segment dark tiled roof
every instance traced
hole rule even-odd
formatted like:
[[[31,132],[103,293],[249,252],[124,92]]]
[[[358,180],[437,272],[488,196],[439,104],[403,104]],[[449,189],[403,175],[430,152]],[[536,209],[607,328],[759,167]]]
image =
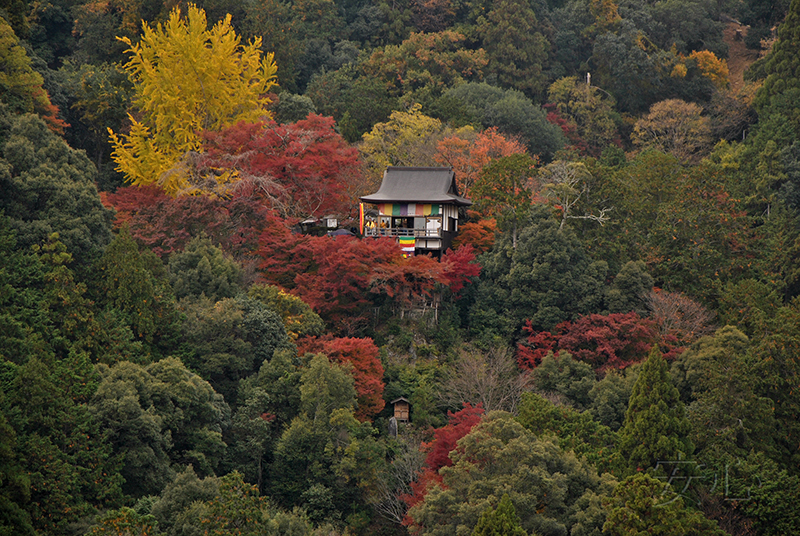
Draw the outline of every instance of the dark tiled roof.
[[[361,197],[362,201],[369,203],[394,203],[398,202],[419,203],[448,203],[460,206],[470,206],[472,202],[458,194],[453,169],[448,167],[388,167],[384,174],[383,180],[380,188],[376,193]]]

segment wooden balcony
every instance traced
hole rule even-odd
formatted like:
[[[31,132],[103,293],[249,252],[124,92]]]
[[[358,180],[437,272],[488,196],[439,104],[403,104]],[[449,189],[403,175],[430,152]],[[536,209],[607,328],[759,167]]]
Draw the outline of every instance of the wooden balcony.
[[[442,237],[441,229],[425,229],[403,228],[365,228],[364,233],[365,236],[381,237],[407,237],[412,236],[416,238],[429,239],[437,239]]]

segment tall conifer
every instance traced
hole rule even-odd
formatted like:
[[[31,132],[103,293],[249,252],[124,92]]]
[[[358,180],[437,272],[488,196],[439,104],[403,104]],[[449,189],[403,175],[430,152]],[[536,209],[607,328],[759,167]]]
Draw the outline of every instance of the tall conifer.
[[[620,431],[619,451],[623,459],[628,460],[630,468],[638,470],[645,470],[656,467],[659,462],[665,463],[686,458],[692,453],[693,448],[688,436],[690,428],[677,388],[672,384],[667,365],[658,348],[653,348],[647,360],[643,365],[632,392],[623,427]]]
[[[772,97],[792,89],[800,89],[800,0],[792,0],[786,17],[778,29],[778,39],[769,55],[764,60],[763,67],[763,73],[767,75],[763,85],[756,96],[756,105],[765,106],[769,104]]]
[[[502,498],[496,509],[488,509],[482,514],[471,536],[527,536],[526,532],[521,526],[513,504],[506,493]]]

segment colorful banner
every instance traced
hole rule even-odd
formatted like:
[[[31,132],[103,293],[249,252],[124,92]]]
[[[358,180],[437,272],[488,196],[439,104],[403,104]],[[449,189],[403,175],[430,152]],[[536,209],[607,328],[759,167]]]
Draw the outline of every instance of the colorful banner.
[[[399,236],[398,239],[399,245],[404,248],[407,247],[414,247],[415,245],[415,237],[411,236]]]
[[[403,203],[386,203],[378,205],[379,214],[398,217],[411,216],[433,216],[441,214],[441,205],[437,204]]]
[[[364,203],[360,203],[359,206],[359,232],[363,237],[364,232],[365,218],[365,214]]]

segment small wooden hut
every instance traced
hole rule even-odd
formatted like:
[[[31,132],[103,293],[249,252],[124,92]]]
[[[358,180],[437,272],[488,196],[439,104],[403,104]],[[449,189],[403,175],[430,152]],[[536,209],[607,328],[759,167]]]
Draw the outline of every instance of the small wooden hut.
[[[399,422],[409,422],[410,418],[410,404],[409,400],[403,397],[400,397],[390,402],[394,408],[394,415],[395,419]]]

